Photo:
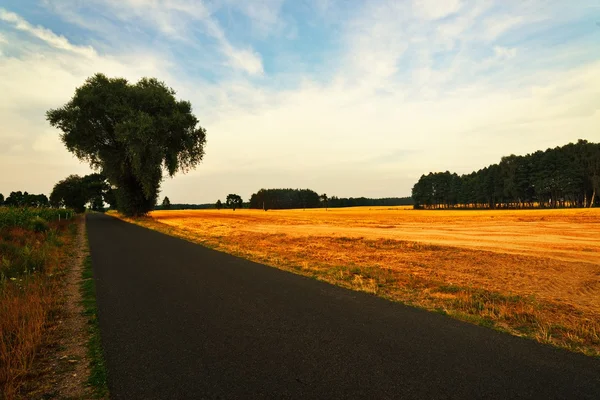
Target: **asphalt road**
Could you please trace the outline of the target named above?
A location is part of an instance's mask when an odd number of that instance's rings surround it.
[[[241,259],[117,220],[107,215],[88,215],[88,232],[97,291],[101,334],[109,373],[109,387],[112,399],[425,399],[525,398],[546,399],[600,399],[600,360],[578,355],[384,300],[370,295],[347,290]]]

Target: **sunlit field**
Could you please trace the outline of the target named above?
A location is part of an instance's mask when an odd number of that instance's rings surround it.
[[[454,317],[589,354],[600,355],[600,209],[489,211],[423,211],[400,207],[288,210],[235,210],[157,211],[137,223],[246,258],[336,284],[447,314]]]

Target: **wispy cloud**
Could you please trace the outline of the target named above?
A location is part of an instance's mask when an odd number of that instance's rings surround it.
[[[264,72],[261,56],[248,45],[241,47],[232,44],[222,26],[214,16],[215,11],[219,9],[215,4],[196,0],[170,0],[166,1],[152,0],[90,0],[84,3],[72,0],[66,0],[57,4],[49,3],[50,8],[61,13],[70,20],[75,21],[85,27],[89,21],[91,26],[101,30],[114,29],[114,25],[104,25],[96,23],[98,15],[102,15],[109,19],[117,19],[120,23],[133,29],[156,30],[161,34],[172,40],[183,42],[189,48],[199,51],[206,46],[216,45],[217,52],[225,59],[224,64],[237,70],[243,71],[251,75],[260,75]],[[259,22],[260,29],[266,30],[274,23],[275,17],[271,14],[265,12],[264,8],[248,7],[243,9]],[[84,5],[84,16],[73,11]],[[93,10],[92,16],[89,11]],[[212,43],[207,40],[211,39]]]
[[[29,23],[18,15],[1,8],[0,9],[0,20],[13,25],[17,29],[28,33],[45,42],[56,49],[66,50],[87,57],[92,57],[96,55],[95,50],[90,46],[77,46],[72,44],[63,36],[57,35],[51,31],[40,26],[34,26]]]
[[[443,18],[456,13],[461,9],[464,4],[462,0],[447,0],[443,1],[433,0],[413,0],[413,8],[418,16],[422,17],[429,20],[435,20]]]

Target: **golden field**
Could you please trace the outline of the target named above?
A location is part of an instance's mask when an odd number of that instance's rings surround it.
[[[155,211],[148,217],[133,222],[249,259],[353,289],[365,291],[394,300],[444,313],[460,319],[484,325],[591,355],[600,355],[600,209],[447,211],[414,210],[404,207],[358,207],[339,209],[275,210],[235,210]]]

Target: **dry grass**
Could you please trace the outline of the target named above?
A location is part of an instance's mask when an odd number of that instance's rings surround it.
[[[3,276],[0,282],[0,391],[5,399],[17,398],[20,387],[30,369],[36,353],[43,340],[48,323],[60,300],[58,278],[63,272],[62,265],[66,255],[61,248],[70,238],[66,231],[66,223],[51,223],[52,230],[45,233],[36,233],[19,227],[2,229],[0,240],[2,248],[0,271]]]
[[[592,209],[495,211],[420,211],[404,208],[367,208],[272,211],[240,210],[157,211],[137,223],[227,252],[332,283],[448,314],[460,319],[488,326],[592,355],[600,355],[600,239],[600,210]]]

